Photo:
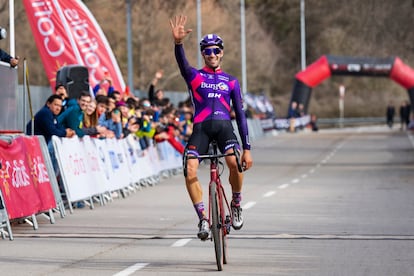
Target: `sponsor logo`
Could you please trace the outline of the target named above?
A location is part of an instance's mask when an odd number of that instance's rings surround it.
[[[208,98],[221,98],[221,94],[219,93],[210,92],[209,94],[208,92]]]
[[[229,91],[229,88],[227,84],[223,82],[221,82],[217,84],[212,83],[208,83],[202,82],[201,84],[201,88],[214,89],[212,90],[223,91]]]

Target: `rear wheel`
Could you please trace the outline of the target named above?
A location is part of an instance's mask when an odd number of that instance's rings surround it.
[[[211,208],[212,221],[211,224],[211,230],[214,243],[216,259],[217,267],[220,272],[223,268],[223,232],[220,219],[219,212],[218,194],[216,189],[217,183],[212,182],[210,186]]]

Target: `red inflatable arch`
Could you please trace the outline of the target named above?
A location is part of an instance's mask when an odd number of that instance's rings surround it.
[[[333,75],[369,76],[382,77],[389,77],[396,82],[407,89],[410,98],[412,109],[414,101],[414,70],[410,67],[402,62],[400,58],[396,57],[382,58],[352,57],[345,57],[326,55],[320,58],[304,70],[296,74],[293,90],[290,103],[294,101],[303,104],[307,112],[312,89],[329,77]]]

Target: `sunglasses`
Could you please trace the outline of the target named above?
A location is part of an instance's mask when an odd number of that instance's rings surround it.
[[[222,50],[219,48],[207,48],[203,50],[203,54],[209,56],[210,56],[213,52],[215,56],[216,55],[220,54]]]

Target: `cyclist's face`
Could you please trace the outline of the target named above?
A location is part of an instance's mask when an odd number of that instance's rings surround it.
[[[210,47],[206,47],[202,52],[202,55],[204,59],[206,65],[211,68],[215,69],[219,67],[220,65],[221,59],[223,55],[223,50],[216,46],[208,46]]]

